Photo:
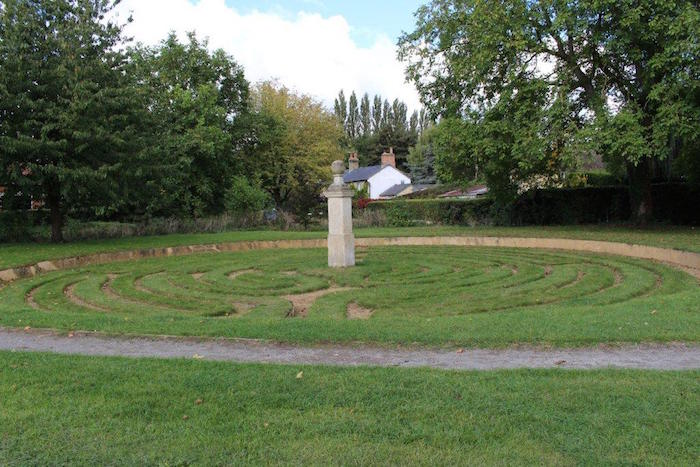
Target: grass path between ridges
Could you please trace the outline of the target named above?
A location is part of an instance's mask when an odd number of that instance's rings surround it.
[[[517,227],[466,227],[441,226],[435,227],[377,228],[355,229],[357,238],[376,237],[432,236],[486,236],[552,238],[565,238],[587,240],[595,240],[645,245],[696,252],[700,252],[700,231],[694,228],[674,227],[643,229],[632,229],[624,227],[581,226]],[[328,234],[324,231],[316,231],[288,232],[265,230],[263,231],[240,231],[212,234],[181,234],[146,237],[132,237],[115,239],[87,241],[54,245],[33,243],[21,244],[0,244],[0,269],[15,267],[32,264],[42,261],[98,253],[104,253],[142,249],[236,242],[241,241],[254,241],[323,238]]]

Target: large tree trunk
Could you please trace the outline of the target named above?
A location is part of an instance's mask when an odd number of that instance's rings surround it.
[[[653,200],[651,188],[652,173],[651,166],[651,160],[645,158],[636,165],[628,163],[627,170],[629,179],[630,201],[632,212],[632,221],[638,225],[647,225],[653,218]]]
[[[50,211],[51,233],[51,241],[54,243],[59,243],[63,242],[63,237],[62,230],[64,221],[63,216],[60,193],[60,189],[53,186],[47,190],[46,199]]]

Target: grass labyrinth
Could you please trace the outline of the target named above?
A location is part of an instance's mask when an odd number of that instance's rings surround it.
[[[358,251],[358,266],[347,270],[328,270],[324,249],[274,250],[204,254],[113,263],[51,273],[13,283],[0,290],[0,326],[92,330],[115,333],[262,338],[304,343],[333,342],[414,343],[432,345],[496,346],[520,343],[567,345],[586,345],[603,342],[698,341],[700,290],[696,279],[683,272],[656,263],[611,256],[538,250],[448,247],[375,247]]]

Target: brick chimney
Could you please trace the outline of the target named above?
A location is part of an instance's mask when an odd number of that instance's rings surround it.
[[[396,162],[395,155],[393,151],[393,147],[390,147],[388,151],[389,152],[384,152],[381,157],[381,163],[382,167],[389,165],[395,168],[396,168]]]
[[[354,152],[350,154],[348,168],[350,172],[359,168],[359,159],[357,153]]]

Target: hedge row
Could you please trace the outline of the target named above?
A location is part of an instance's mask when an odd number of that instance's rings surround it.
[[[375,202],[365,208],[383,213],[389,226],[403,226],[427,223],[451,225],[543,225],[617,223],[629,221],[631,214],[629,191],[625,186],[589,187],[583,188],[534,190],[523,195],[508,207],[499,206],[490,198],[471,200],[418,199]],[[684,225],[700,225],[700,188],[678,183],[653,184],[654,214],[656,222]]]
[[[0,242],[13,241],[24,241],[31,240],[33,228],[39,225],[48,224],[49,215],[47,211],[42,210],[38,211],[33,211],[24,210],[20,211],[0,211]]]
[[[411,199],[410,199],[393,201],[373,202],[367,206],[367,210],[383,213],[387,224],[391,226],[407,226],[426,223],[452,225],[481,225],[493,223],[491,219],[494,204],[490,199],[462,200]]]

